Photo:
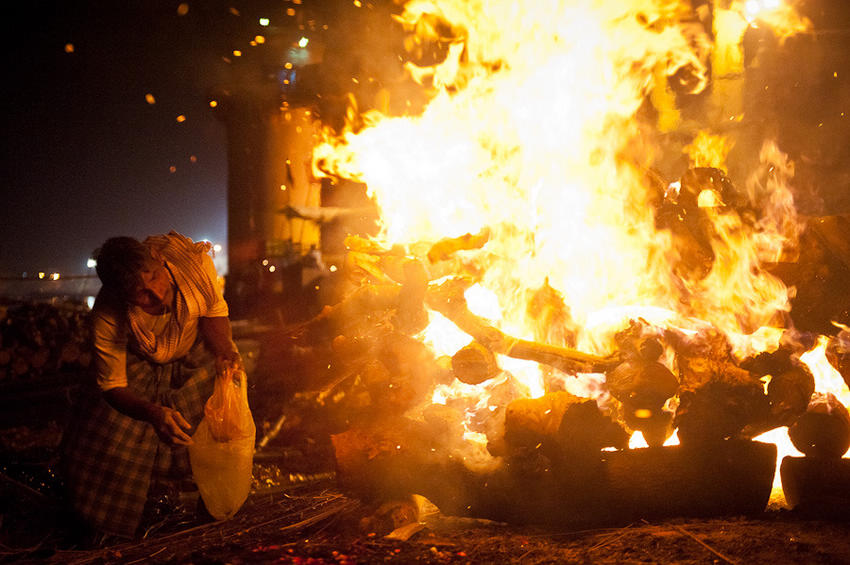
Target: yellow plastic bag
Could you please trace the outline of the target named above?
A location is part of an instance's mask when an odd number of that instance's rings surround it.
[[[255,427],[248,403],[247,396],[247,378],[244,371],[228,369],[221,377],[215,379],[214,392],[205,405],[205,419],[212,435],[217,441],[225,442],[255,434]]]
[[[193,443],[188,447],[192,472],[202,498],[210,514],[220,520],[232,517],[244,503],[250,491],[256,429],[247,400],[247,379],[243,371],[235,371],[216,379],[214,392],[205,406],[205,415],[193,435]]]

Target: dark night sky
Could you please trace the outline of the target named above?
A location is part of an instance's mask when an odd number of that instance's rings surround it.
[[[251,28],[221,2],[204,2],[200,8],[190,3],[187,15],[178,16],[179,1],[134,0],[118,2],[88,2],[28,1],[3,10],[4,46],[2,177],[4,204],[0,213],[0,276],[40,271],[82,274],[91,251],[108,237],[121,234],[138,237],[174,229],[196,239],[226,240],[226,131],[208,106],[208,94],[222,75],[229,39],[239,27]],[[147,92],[155,96],[156,104],[146,103]],[[67,43],[73,44],[73,53],[65,53]],[[175,119],[182,114],[188,119],[181,124]]]

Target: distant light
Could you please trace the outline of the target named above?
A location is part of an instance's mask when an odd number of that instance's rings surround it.
[[[222,250],[222,246],[219,244],[214,244],[213,247],[213,251],[216,253],[218,253]]]
[[[308,45],[309,41],[310,40],[306,37],[302,36],[299,41],[298,44],[299,47],[304,48]]]
[[[194,164],[195,163],[197,162],[197,158],[195,155],[191,155],[189,158],[190,162]]]
[[[287,188],[285,184],[281,184],[283,185],[280,185],[280,190],[282,191],[286,191]]]
[[[354,0],[354,5],[358,8],[362,7],[362,4],[360,0]]]
[[[52,273],[50,278],[55,281],[60,279],[60,274],[57,272],[53,272],[55,273]]]
[[[86,267],[89,268],[95,268],[97,264],[97,260],[93,258],[89,258],[86,263]]]
[[[208,103],[211,108],[215,108],[218,106],[218,102],[216,100],[212,100]]]
[[[276,268],[274,265],[272,265],[268,267],[269,272],[271,273],[275,272]]]
[[[155,104],[156,102],[154,95],[150,93],[146,93],[145,98],[146,102],[151,105]]]
[[[173,166],[173,165],[169,167],[169,172],[171,173],[175,173],[177,169],[176,170],[176,166]]]
[[[38,278],[40,279],[44,279],[46,275],[45,274],[44,272],[39,272],[38,274]]]
[[[332,273],[337,271],[338,269],[336,265],[332,265],[329,267],[329,271],[332,272]]]
[[[233,50],[233,55],[236,57],[240,57],[242,54],[243,53],[239,50]]]
[[[74,53],[75,49],[74,45],[71,43],[66,43],[64,47],[64,51],[67,53]]]
[[[189,11],[189,5],[186,3],[180,3],[177,9],[177,14],[180,16],[185,16]]]
[[[284,66],[285,69],[292,69],[293,66],[291,62],[286,62]]]
[[[295,14],[295,9],[293,8],[288,8],[286,11],[287,16],[294,16]]]
[[[269,262],[269,260],[267,259],[263,259],[262,261],[262,265],[264,266],[268,266]]]
[[[259,21],[259,25],[260,25],[264,27],[268,26],[270,24],[270,20],[267,18],[260,18]]]
[[[95,300],[95,296],[90,296],[86,297],[86,303],[88,308],[91,309],[93,308]]]
[[[256,35],[254,39],[254,41],[258,44],[264,44],[266,40],[266,38],[262,35]]]
[[[186,116],[181,114],[176,117],[176,121],[179,123],[182,123],[186,121]]]

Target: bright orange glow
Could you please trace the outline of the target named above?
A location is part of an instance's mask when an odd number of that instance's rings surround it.
[[[405,66],[429,100],[420,113],[390,116],[374,109],[358,116],[352,108],[352,127],[340,133],[328,131],[314,153],[314,174],[351,179],[365,184],[380,211],[380,232],[375,240],[386,248],[432,242],[488,229],[490,236],[483,249],[464,252],[457,265],[477,274],[476,284],[465,294],[470,310],[510,336],[534,341],[539,324],[529,307],[530,298],[541,288],[552,287],[570,311],[577,349],[602,356],[618,349],[612,337],[636,317],[659,327],[694,333],[715,329],[726,335],[739,357],[776,348],[782,329],[774,325],[790,308],[791,290],[765,269],[798,234],[799,224],[789,184],[794,167],[775,142],[766,139],[759,154],[760,164],[773,173],[767,178],[737,179],[736,195],[725,194],[719,175],[692,189],[706,233],[705,260],[692,270],[693,248],[683,247],[671,230],[658,228],[657,202],[689,189],[678,181],[660,187],[649,174],[662,152],[656,133],[637,117],[656,86],[680,72],[690,72],[693,94],[708,87],[707,63],[733,68],[739,63],[738,42],[715,51],[704,49],[708,34],[697,41],[677,21],[679,5],[662,0],[516,2],[511,0],[477,3],[464,0],[410,0],[398,19],[411,34],[410,49],[435,40],[447,45],[443,62],[429,67]],[[489,407],[489,392],[511,374],[532,398],[546,392],[539,364],[499,356],[500,375],[477,386],[456,382],[436,388],[432,401],[465,398],[471,414]],[[722,133],[688,130],[689,140],[682,148],[691,167],[724,169],[734,143]],[[445,317],[429,311],[430,324],[419,337],[439,355],[451,355],[473,339]],[[723,22],[722,39],[735,39],[748,25],[736,6],[718,16]],[[579,394],[594,395],[602,405],[598,375],[580,375],[580,379],[565,379]],[[754,223],[738,213],[729,196],[757,201],[762,216]],[[459,30],[456,38],[445,39],[445,29]]]
[[[186,121],[186,116],[181,114],[176,117],[176,121],[179,123],[182,123]]]
[[[149,93],[145,94],[145,99],[148,104],[152,105],[156,103],[156,100],[153,94]]]
[[[75,48],[73,44],[71,43],[66,43],[64,47],[64,51],[69,54],[74,52]]]

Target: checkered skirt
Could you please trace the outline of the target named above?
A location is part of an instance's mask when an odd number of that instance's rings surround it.
[[[121,414],[106,403],[100,391],[94,386],[85,387],[63,440],[64,474],[70,501],[75,511],[92,526],[108,534],[130,537],[136,534],[153,478],[157,476],[187,476],[189,471],[188,450],[182,446],[173,447],[161,442],[150,424]],[[214,358],[199,339],[185,358],[166,364],[156,364],[128,352],[127,372],[129,388],[144,399],[177,409],[195,429],[202,418],[205,403],[213,391],[215,377]]]

